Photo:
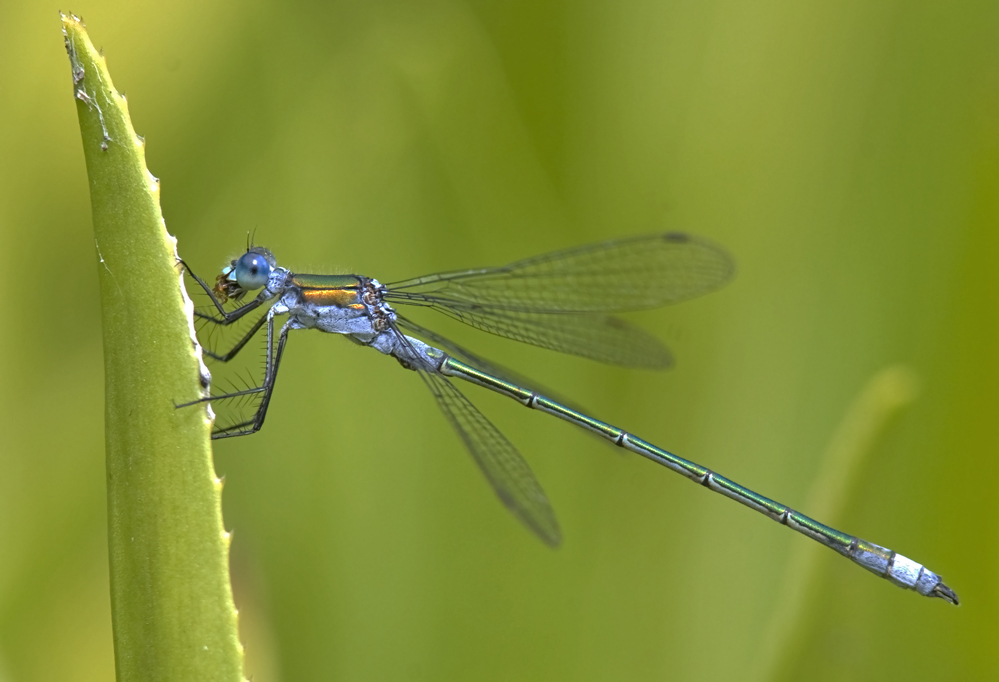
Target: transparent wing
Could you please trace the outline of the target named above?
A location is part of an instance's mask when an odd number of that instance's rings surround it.
[[[551,547],[561,544],[561,533],[553,510],[543,490],[527,464],[515,448],[499,431],[468,399],[443,376],[423,369],[418,369],[419,374],[433,394],[440,408],[461,438],[500,499],[515,516]]]
[[[671,353],[658,339],[645,331],[616,317],[600,314],[569,314],[551,315],[504,310],[490,310],[462,303],[453,304],[435,303],[426,305],[475,328],[508,338],[564,353],[573,354],[609,364],[648,369],[666,369],[674,363]]]
[[[388,285],[389,297],[400,302],[411,300],[447,306],[470,305],[482,309],[537,313],[584,313],[626,311],[652,308],[689,299],[717,289],[732,278],[735,263],[723,249],[705,240],[681,233],[660,233],[593,244],[522,260],[503,267],[474,269],[429,275]]]
[[[485,359],[453,341],[402,316],[397,314],[397,323],[398,327],[415,335],[434,346],[445,351],[450,355],[480,370],[532,391],[549,397],[571,408],[584,413],[589,412],[586,408],[534,380],[504,366]]]

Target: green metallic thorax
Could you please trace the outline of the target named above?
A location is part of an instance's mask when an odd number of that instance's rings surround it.
[[[302,288],[321,289],[356,289],[360,286],[360,281],[358,277],[354,275],[334,275],[312,274],[294,274],[291,281],[297,286]]]

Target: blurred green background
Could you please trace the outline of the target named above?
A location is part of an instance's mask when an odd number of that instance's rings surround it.
[[[57,9],[82,13],[146,144],[150,170],[162,180],[163,213],[185,259],[208,277],[243,247],[248,229],[292,269],[361,273],[389,281],[440,270],[492,264],[605,238],[665,229],[690,231],[724,244],[738,262],[738,278],[720,293],[672,309],[630,316],[666,340],[679,360],[667,375],[623,370],[527,348],[421,316],[481,352],[559,389],[606,419],[807,513],[824,488],[818,474],[865,386],[886,367],[902,364],[919,380],[919,398],[877,430],[851,484],[837,491],[837,527],[906,554],[943,574],[963,600],[959,609],[896,588],[821,548],[797,597],[794,567],[810,541],[634,456],[623,455],[573,428],[475,388],[465,391],[523,450],[559,512],[566,543],[550,552],[500,507],[417,377],[378,354],[317,333],[292,336],[266,428],[254,437],[216,443],[216,470],[225,475],[224,516],[234,535],[231,570],[254,682],[316,680],[994,679],[999,676],[996,481],[999,407],[999,4],[992,2],[597,1],[141,2],[0,2],[0,245],[7,307],[0,353],[0,681],[113,680],[106,546],[100,314],[86,174]]]

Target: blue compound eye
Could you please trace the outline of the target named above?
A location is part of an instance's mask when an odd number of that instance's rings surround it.
[[[239,286],[246,290],[258,289],[267,283],[271,272],[271,267],[267,260],[260,253],[246,252],[237,262],[234,269],[234,277]]]

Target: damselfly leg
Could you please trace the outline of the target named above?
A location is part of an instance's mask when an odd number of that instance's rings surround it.
[[[267,324],[264,378],[262,385],[206,397],[176,406],[185,407],[200,403],[215,402],[256,395],[262,396],[251,418],[237,421],[225,427],[218,427],[213,431],[212,438],[217,439],[253,434],[262,427],[272,395],[277,373],[287,340],[289,323],[283,325],[278,338],[276,352],[274,346],[274,331],[275,307],[271,308],[257,319],[250,328],[229,351],[220,354],[203,347],[203,353],[214,360],[227,362],[235,357],[258,332],[263,325]],[[263,291],[253,300],[231,311],[225,311],[223,302],[218,299],[215,292],[184,263],[182,263],[190,276],[200,285],[220,313],[218,317],[195,310],[195,315],[210,324],[221,326],[228,326],[243,318],[246,314],[260,307],[268,298]]]

